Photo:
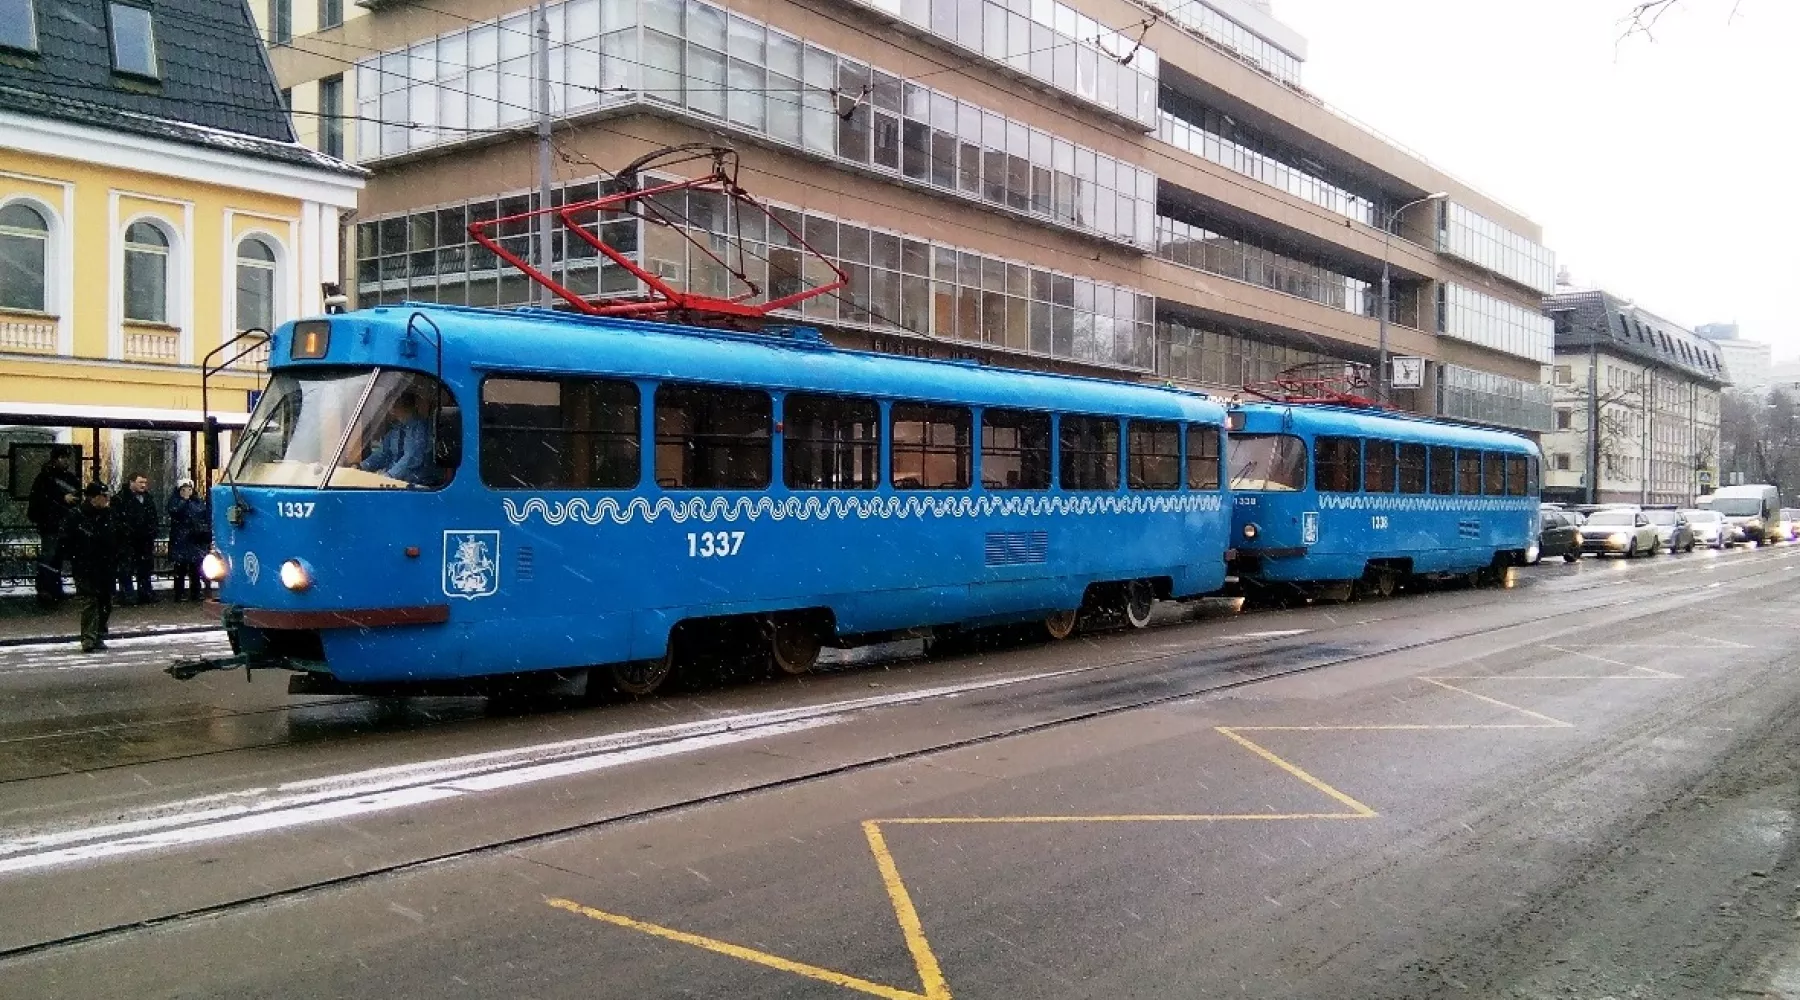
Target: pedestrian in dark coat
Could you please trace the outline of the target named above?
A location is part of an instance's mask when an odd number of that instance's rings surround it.
[[[81,488],[78,475],[68,468],[68,455],[65,449],[53,448],[31,485],[27,510],[27,516],[39,533],[39,557],[36,575],[37,598],[41,607],[49,608],[64,598],[62,580],[65,558],[60,545],[63,524],[69,513],[78,505]]]
[[[154,546],[160,525],[160,514],[148,493],[149,482],[146,476],[140,474],[129,478],[127,487],[114,498],[115,516],[119,522],[124,548],[119,567],[119,598],[122,603],[129,600],[137,604],[153,604],[152,576],[154,565]]]
[[[193,481],[183,479],[167,504],[169,523],[169,550],[173,579],[173,599],[178,602],[184,599],[184,592],[191,589],[191,600],[197,602],[203,599],[203,594],[210,586],[201,574],[201,562],[210,544],[210,529],[206,505],[196,494]]]
[[[61,542],[72,564],[76,595],[80,609],[80,642],[83,653],[104,649],[112,605],[113,587],[121,557],[121,531],[104,484],[94,482],[84,490],[85,501],[66,518]]]

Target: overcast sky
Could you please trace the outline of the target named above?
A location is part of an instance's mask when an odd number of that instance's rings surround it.
[[[1548,244],[1580,284],[1599,285],[1684,326],[1735,319],[1747,337],[1772,343],[1777,359],[1800,356],[1800,320],[1789,300],[1800,287],[1800,6],[1796,0],[1685,0],[1663,17],[1653,40],[1620,37],[1632,0],[1273,0],[1276,16],[1309,37],[1310,49],[1302,80],[1318,96],[1419,152],[1444,169],[1542,224]]]

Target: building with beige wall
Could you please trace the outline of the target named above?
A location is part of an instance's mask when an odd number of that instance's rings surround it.
[[[1720,395],[1731,380],[1716,343],[1605,291],[1568,289],[1546,298],[1545,307],[1556,327],[1556,360],[1553,370],[1555,430],[1543,437],[1545,499],[1573,503],[1629,503],[1691,506],[1695,499],[1720,484]]]
[[[340,214],[355,207],[364,172],[295,142],[250,16],[240,3],[216,0],[175,9],[133,7],[139,16],[121,16],[99,0],[32,1],[26,19],[0,31],[0,343],[0,463],[9,462],[16,448],[60,441],[81,447],[89,475],[116,482],[125,471],[148,473],[162,490],[191,469],[193,433],[202,421],[200,364],[209,352],[248,326],[268,328],[291,317],[323,311],[323,286],[339,283]],[[223,377],[211,402],[228,424],[242,419],[259,381],[253,367]],[[19,526],[18,488],[35,469],[6,470],[14,494],[0,504],[0,529]]]
[[[548,5],[556,199],[587,198],[607,172],[657,148],[686,142],[736,147],[747,189],[782,208],[851,275],[848,290],[802,310],[835,340],[887,350],[1189,384],[1226,393],[1308,360],[1375,365],[1379,343],[1377,291],[1384,257],[1392,263],[1390,351],[1427,360],[1422,387],[1395,391],[1395,401],[1414,410],[1530,431],[1548,430],[1551,327],[1539,308],[1555,270],[1536,223],[1331,110],[1300,83],[1307,42],[1260,5],[1240,1],[982,0],[562,0]],[[253,0],[265,30],[278,22],[269,56],[292,101],[303,140],[337,148],[372,171],[349,249],[359,303],[415,299],[502,306],[526,303],[534,291],[467,238],[467,224],[535,206],[537,85],[532,8],[516,0],[426,6],[399,0],[346,8],[300,0]],[[647,267],[682,281],[712,280],[679,237],[625,221],[605,233]],[[631,275],[558,236],[549,269],[584,295],[633,291]],[[747,234],[752,272],[784,248]],[[715,225],[705,203],[685,205],[693,229]]]

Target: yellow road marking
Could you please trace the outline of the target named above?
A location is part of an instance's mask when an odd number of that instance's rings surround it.
[[[552,898],[545,901],[550,906],[606,923],[635,930],[657,937],[689,945],[756,964],[890,1000],[947,1000],[950,996],[939,975],[940,992],[916,993],[738,945],[642,921],[586,906],[566,899]]]
[[[1532,718],[1538,719],[1550,726],[1561,728],[1573,728],[1572,724],[1548,716],[1504,701],[1470,691],[1431,677],[1423,677],[1419,679],[1437,686],[1469,696],[1496,706],[1518,712]]]
[[[881,825],[993,825],[1018,824],[1121,823],[1153,823],[1364,819],[1370,816],[1361,813],[1242,813],[1238,814],[1185,814],[1005,816],[915,817],[880,820]]]
[[[1362,817],[1373,817],[1377,815],[1376,811],[1285,760],[1272,752],[1228,727],[1216,727],[1216,731],[1347,807]]]
[[[877,822],[865,821],[862,825],[916,968],[926,997],[932,1000],[949,1000],[951,993],[935,956],[924,933],[915,907],[903,882]]]
[[[1395,731],[1478,730],[1505,730],[1567,728],[1566,724],[1534,723],[1496,723],[1492,724],[1384,724],[1350,725],[1243,726],[1231,727],[1239,732],[1316,732]]]

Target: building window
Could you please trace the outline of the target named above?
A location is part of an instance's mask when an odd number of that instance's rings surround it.
[[[109,7],[113,64],[115,72],[153,79],[159,79],[159,68],[152,12],[148,8],[113,2]]]
[[[1557,453],[1553,455],[1553,468],[1558,471],[1569,471],[1571,468],[1571,456],[1566,453]]]
[[[37,209],[25,203],[15,202],[0,208],[0,309],[47,312],[47,297],[50,229],[46,217]]]
[[[169,262],[170,242],[166,233],[154,223],[139,221],[127,228],[124,261],[124,318],[132,322],[167,324],[169,315]]]
[[[269,34],[269,40],[271,45],[285,45],[292,41],[292,0],[271,0],[271,8]]]
[[[34,0],[0,0],[0,49],[9,49],[35,53],[38,48],[35,24]]]
[[[282,88],[279,94],[280,103],[282,108],[291,114],[293,105],[291,88]]]
[[[1568,430],[1572,429],[1573,423],[1573,410],[1566,408],[1560,408],[1555,411],[1555,429],[1560,430]]]
[[[242,239],[237,248],[236,279],[236,314],[238,330],[256,329],[271,330],[276,322],[275,309],[277,258],[274,250],[266,240],[255,236]]]
[[[324,30],[340,26],[343,22],[343,5],[342,0],[319,0],[318,30]]]
[[[1573,384],[1573,373],[1572,366],[1566,365],[1559,365],[1554,367],[1553,379],[1555,384],[1560,385],[1569,385]]]
[[[321,79],[319,83],[319,149],[328,155],[340,158],[344,157],[343,104],[343,76],[339,74]]]

